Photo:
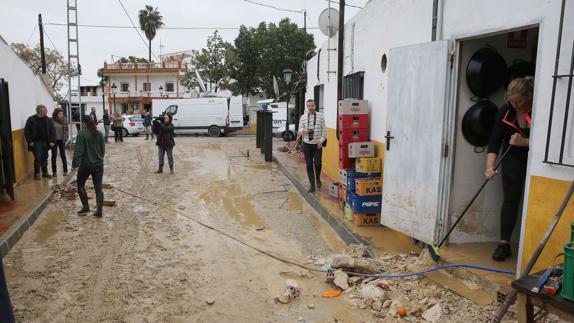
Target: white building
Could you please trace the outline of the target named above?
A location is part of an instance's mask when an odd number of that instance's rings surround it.
[[[116,63],[112,64],[104,63],[103,71],[103,75],[108,77],[108,81],[104,91],[106,97],[107,107],[110,112],[117,111],[123,113],[138,113],[143,111],[143,109],[151,109],[151,103],[153,99],[170,98],[168,99],[182,98],[185,90],[180,84],[180,78],[187,70],[187,66],[180,62],[163,62],[161,63]]]
[[[485,153],[467,142],[461,132],[461,122],[465,113],[476,101],[467,83],[466,72],[471,56],[482,48],[494,48],[510,67],[519,59],[535,65],[535,93],[528,169],[520,229],[515,235],[520,244],[519,264],[528,260],[574,175],[574,143],[572,111],[567,115],[568,77],[557,78],[555,92],[553,87],[554,74],[569,75],[574,33],[574,2],[558,0],[485,0],[481,1],[463,0],[372,0],[345,24],[344,71],[346,96],[368,100],[370,111],[370,135],[377,148],[377,154],[384,158],[384,175],[382,224],[429,244],[438,242],[484,179]],[[336,179],[338,170],[338,148],[335,128],[337,120],[336,75],[327,73],[337,69],[337,51],[330,51],[326,41],[307,65],[307,98],[316,98],[324,109],[328,130],[328,145],[323,155],[324,169],[331,178]],[[450,238],[451,243],[489,242],[498,240],[501,187],[500,178],[496,178],[479,197],[466,217]],[[574,221],[574,212],[569,209],[538,263],[539,267],[550,264],[569,237],[569,223]],[[500,106],[505,102],[503,87],[488,96],[488,100]],[[559,29],[562,13],[565,18],[562,33],[562,44],[558,46]],[[337,47],[337,35],[329,40],[332,48]],[[434,12],[438,12],[434,26]],[[550,108],[553,104],[552,120]]]

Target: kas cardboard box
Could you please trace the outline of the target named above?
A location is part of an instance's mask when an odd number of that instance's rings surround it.
[[[375,177],[371,178],[360,178],[355,180],[356,195],[362,196],[381,195],[382,193],[382,186],[383,180],[379,177]]]
[[[373,157],[375,156],[375,152],[374,143],[372,142],[353,142],[348,144],[348,154],[349,158],[356,158]]]
[[[359,213],[353,212],[353,216],[355,225],[360,226],[366,226],[381,225],[381,213]]]

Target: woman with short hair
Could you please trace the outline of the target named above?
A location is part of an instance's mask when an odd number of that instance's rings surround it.
[[[511,237],[519,211],[525,183],[529,143],[534,84],[532,78],[515,78],[510,83],[506,91],[507,103],[499,111],[495,119],[493,132],[491,136],[487,154],[485,175],[490,178],[495,175],[495,163],[500,150],[504,151],[510,146],[511,148],[502,163],[503,201],[500,216],[500,243],[492,254],[493,259],[497,261],[504,261],[512,255],[510,244]]]

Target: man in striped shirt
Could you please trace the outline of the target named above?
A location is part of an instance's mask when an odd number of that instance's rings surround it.
[[[316,108],[315,101],[311,99],[307,101],[307,113],[301,116],[299,123],[299,132],[302,136],[302,149],[305,159],[307,172],[310,184],[309,192],[315,192],[315,187],[320,188],[321,186],[321,181],[320,181],[322,153],[323,144],[326,143],[326,128],[323,114],[316,112]]]

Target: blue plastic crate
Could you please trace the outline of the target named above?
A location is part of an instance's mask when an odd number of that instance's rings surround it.
[[[379,177],[382,175],[379,173],[374,173],[370,174],[366,173],[359,173],[353,170],[354,171],[348,171],[347,176],[347,191],[355,193],[356,191],[355,179],[361,178],[374,177]]]
[[[348,192],[349,203],[353,211],[360,213],[376,213],[381,212],[382,206],[382,195],[368,196],[361,196],[357,195],[352,192]]]

